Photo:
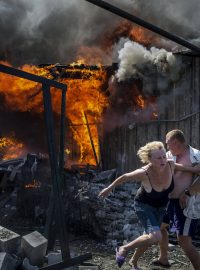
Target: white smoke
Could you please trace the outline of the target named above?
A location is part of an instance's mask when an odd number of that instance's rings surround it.
[[[135,77],[135,78],[140,77],[144,77],[144,69],[146,74],[148,71],[156,67],[158,72],[164,75],[166,74],[168,77],[171,72],[174,75],[176,64],[177,64],[175,56],[170,52],[168,52],[164,49],[160,49],[153,47],[149,50],[143,46],[135,42],[127,41],[124,46],[119,52],[119,68],[116,74],[118,81],[123,81]]]

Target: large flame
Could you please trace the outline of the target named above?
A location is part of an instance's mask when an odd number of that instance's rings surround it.
[[[101,120],[102,113],[108,105],[108,100],[105,94],[101,90],[106,78],[106,71],[100,66],[94,70],[86,67],[83,68],[83,62],[77,62],[79,63],[74,63],[67,69],[63,69],[63,72],[73,74],[78,72],[80,78],[74,79],[72,75],[72,79],[68,78],[57,79],[62,83],[66,83],[68,87],[67,94],[67,104],[66,111],[74,137],[74,138],[79,146],[81,155],[79,162],[84,163],[95,164],[99,162],[95,157],[99,157],[99,148],[97,127]],[[24,112],[29,111],[40,113],[43,111],[43,102],[41,89],[41,85],[27,80],[1,73],[0,74],[0,93],[4,97],[6,106],[11,110]],[[49,78],[54,78],[51,73],[53,66],[49,66],[42,68],[26,65],[20,69],[31,73]],[[60,92],[54,89],[51,91],[52,95],[53,110],[58,113],[60,112],[61,97]],[[86,116],[88,120],[86,123]]]
[[[62,79],[61,81],[67,84],[69,89],[67,93],[67,114],[74,137],[80,148],[81,156],[79,162],[84,163],[82,162],[96,165],[99,161],[95,159],[95,154],[98,158],[99,156],[98,126],[101,121],[101,117],[104,110],[108,105],[108,99],[105,94],[101,90],[102,86],[105,82],[106,78],[106,72],[100,65],[98,70],[92,70],[86,67],[81,70],[82,74],[81,79]],[[76,64],[71,72],[80,72],[80,67],[79,69]]]
[[[58,70],[58,65],[51,65],[40,67],[25,65],[21,68],[24,71],[51,79],[55,79],[63,83],[67,84],[67,94],[66,113],[68,120],[68,124],[73,132],[73,137],[80,149],[80,153],[79,160],[75,160],[77,162],[94,165],[98,165],[100,153],[99,152],[99,129],[98,129],[102,119],[102,114],[109,104],[108,98],[102,89],[107,79],[105,70],[101,65],[95,66],[92,68],[85,65],[84,59],[83,59],[66,67],[62,66],[62,71]],[[0,73],[0,94],[5,100],[4,106],[10,110],[26,112],[31,112],[41,114],[43,111],[43,98],[40,84],[30,81],[2,73]],[[138,93],[138,97],[134,96],[136,107],[143,109],[147,106],[152,107],[152,114],[155,118],[155,100],[146,99]],[[60,113],[61,95],[61,91],[51,88],[53,110],[58,114]],[[11,157],[11,152],[13,152],[12,158],[17,157],[24,146],[19,144],[16,140],[12,139],[12,142],[7,154],[3,158]],[[70,156],[71,150],[66,141],[66,148],[65,155]],[[143,38],[143,34],[139,31],[140,38]],[[14,145],[19,148],[17,152],[14,148]],[[8,63],[0,62],[3,64],[9,65]],[[61,74],[67,74],[67,76],[61,76]],[[7,138],[7,144],[11,140]],[[0,143],[0,150],[3,149]]]

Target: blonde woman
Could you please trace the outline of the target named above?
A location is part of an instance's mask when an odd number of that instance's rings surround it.
[[[137,153],[144,166],[129,173],[126,173],[115,180],[106,188],[105,188],[99,193],[99,197],[105,197],[109,195],[114,188],[128,181],[137,181],[141,182],[141,186],[138,190],[134,200],[135,210],[138,216],[138,218],[144,228],[144,234],[131,242],[116,249],[116,261],[119,267],[121,267],[125,261],[127,255],[130,250],[136,249],[131,261],[133,267],[132,270],[139,270],[137,263],[139,258],[146,250],[150,246],[155,243],[157,243],[162,239],[160,228],[168,200],[168,196],[174,187],[174,182],[173,178],[174,170],[190,171],[191,172],[198,173],[200,170],[200,166],[190,167],[184,167],[183,165],[175,163],[173,160],[167,160],[166,155],[166,151],[162,142],[155,141],[146,144],[145,146],[141,147]]]

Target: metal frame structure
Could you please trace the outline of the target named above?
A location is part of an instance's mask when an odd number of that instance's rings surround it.
[[[67,85],[39,76],[11,67],[4,65],[0,64],[0,72],[15,76],[36,82],[42,84],[43,100],[45,120],[47,132],[47,137],[49,156],[51,170],[52,182],[52,192],[49,205],[48,217],[46,222],[45,235],[49,241],[51,238],[56,236],[51,234],[51,227],[54,220],[59,237],[59,239],[61,248],[62,260],[61,262],[48,266],[39,269],[58,270],[77,264],[80,264],[84,261],[91,259],[92,257],[91,253],[87,253],[83,255],[74,258],[70,258],[70,252],[65,223],[64,213],[64,206],[62,200],[62,195],[61,180],[63,175],[64,159],[65,118],[66,98]],[[57,159],[56,147],[52,106],[51,98],[50,87],[54,87],[62,90],[61,110],[60,125],[60,144],[59,163]]]

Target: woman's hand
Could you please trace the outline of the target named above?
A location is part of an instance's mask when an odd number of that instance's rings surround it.
[[[111,193],[112,189],[108,187],[106,188],[105,188],[99,193],[98,197],[106,198],[104,197],[106,197]]]

